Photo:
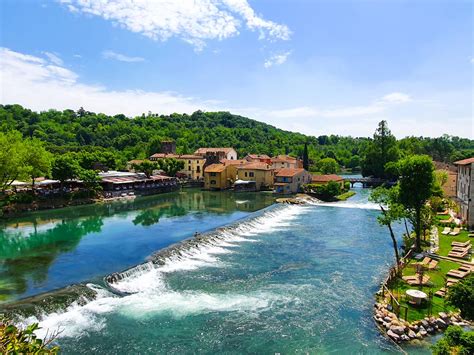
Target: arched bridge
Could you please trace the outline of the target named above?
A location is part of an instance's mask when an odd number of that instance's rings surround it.
[[[355,183],[360,183],[365,187],[370,187],[377,186],[381,185],[385,183],[389,184],[391,183],[387,180],[379,178],[369,177],[353,177],[349,178],[344,178],[344,181],[346,181],[350,182],[351,186],[352,187],[353,187]]]

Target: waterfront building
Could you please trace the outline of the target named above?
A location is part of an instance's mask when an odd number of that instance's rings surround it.
[[[274,192],[286,194],[291,193],[296,193],[300,191],[302,185],[310,183],[312,178],[311,174],[302,168],[283,168],[275,172],[274,187]]]
[[[237,166],[237,178],[241,181],[251,181],[255,182],[255,190],[267,190],[273,188],[273,181],[274,177],[273,174],[273,170],[269,164],[261,162],[252,162],[246,164]]]
[[[456,197],[455,199],[459,207],[462,223],[467,224],[469,228],[474,228],[474,157],[454,162],[457,167],[457,174]]]
[[[433,161],[436,171],[441,172],[446,172],[448,176],[446,183],[442,187],[445,197],[456,197],[457,193],[456,189],[457,183],[457,177],[458,175],[456,166],[452,164],[441,162]]]
[[[248,155],[243,158],[249,162],[260,162],[265,163],[270,165],[272,164],[271,157],[267,156],[269,155],[261,154],[246,154]]]
[[[197,149],[194,153],[194,155],[197,155],[205,157],[216,157],[215,163],[216,162],[218,162],[223,159],[233,160],[237,160],[237,153],[234,148],[226,147],[224,148],[201,148]]]
[[[279,155],[276,157],[271,158],[271,162],[273,170],[274,169],[280,169],[285,168],[296,169],[303,168],[303,164],[302,161],[296,158],[286,155]]]
[[[163,159],[172,158],[179,160],[184,162],[184,168],[178,173],[185,176],[189,179],[196,180],[201,180],[203,177],[203,173],[206,160],[205,158],[199,155],[187,155],[185,154],[181,155],[173,154],[157,153],[150,156],[150,161],[158,161]]]
[[[212,164],[204,168],[204,188],[207,190],[222,190],[231,188],[236,179],[237,174],[237,170],[235,165],[231,164],[226,165],[224,164]]]
[[[98,174],[101,179],[101,185],[103,189],[105,197],[115,197],[129,195],[141,194],[145,195],[150,194],[173,191],[179,188],[178,179],[160,175],[153,175],[149,177],[142,173],[115,171],[109,171],[107,172],[102,172]]]
[[[311,184],[318,185],[325,185],[331,181],[338,183],[341,187],[343,190],[344,186],[344,180],[341,176],[333,174],[328,174],[324,175],[312,175],[311,182]]]

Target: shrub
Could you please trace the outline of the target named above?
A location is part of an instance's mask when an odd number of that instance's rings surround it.
[[[462,317],[469,320],[474,320],[474,275],[472,274],[463,280],[453,285],[449,288],[448,294],[446,299],[448,303],[460,309]]]
[[[36,323],[29,325],[25,329],[21,329],[16,326],[10,321],[5,319],[0,321],[0,353],[5,354],[56,354],[60,351],[58,346],[49,347],[56,337],[57,337],[58,333],[53,333],[52,336],[46,339],[39,339],[34,332],[40,328]]]
[[[474,354],[474,331],[464,331],[461,327],[457,326],[449,326],[446,330],[443,338],[442,338],[435,344],[431,347],[433,354],[438,355],[449,355],[456,354],[463,355]]]

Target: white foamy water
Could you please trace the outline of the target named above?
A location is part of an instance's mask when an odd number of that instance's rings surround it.
[[[276,301],[283,300],[283,296],[267,292],[210,294],[205,292],[189,290],[177,291],[170,289],[166,283],[166,274],[170,273],[197,269],[203,267],[222,267],[226,265],[217,256],[234,252],[239,244],[244,242],[257,241],[260,235],[289,227],[292,220],[306,209],[301,206],[283,206],[267,211],[259,216],[232,226],[217,230],[215,238],[196,247],[180,251],[167,259],[164,265],[157,266],[151,262],[145,263],[122,273],[125,277],[112,285],[116,289],[128,294],[122,297],[117,296],[95,285],[87,285],[98,292],[98,298],[84,305],[75,303],[62,312],[45,314],[37,318],[32,317],[24,320],[24,324],[39,322],[41,329],[36,333],[41,337],[58,329],[62,331],[59,337],[79,337],[90,331],[101,331],[106,325],[106,314],[115,313],[134,318],[146,318],[158,313],[167,313],[174,317],[181,317],[193,314],[222,311],[257,311],[267,309]]]
[[[311,205],[325,207],[347,208],[361,209],[374,210],[380,210],[380,206],[378,204],[370,202],[356,202],[342,201],[340,202],[322,202],[310,203]]]

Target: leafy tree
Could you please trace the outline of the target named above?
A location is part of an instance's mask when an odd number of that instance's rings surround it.
[[[184,161],[175,159],[173,158],[167,158],[159,161],[159,165],[160,169],[164,171],[167,175],[172,177],[176,176],[177,172],[178,172],[184,168]]]
[[[0,133],[0,187],[3,193],[15,180],[25,178],[28,176],[26,164],[26,148],[22,141],[22,137],[20,133],[16,131],[5,133]]]
[[[52,154],[44,148],[44,143],[38,139],[32,138],[34,139],[28,139],[25,143],[25,149],[26,147],[25,156],[26,170],[32,181],[32,185],[34,186],[36,178],[43,176],[49,175],[51,171],[52,158]]]
[[[60,155],[55,157],[52,164],[52,175],[53,179],[59,180],[61,182],[61,186],[63,186],[65,181],[76,178],[82,169],[79,165],[74,155],[69,154]]]
[[[35,323],[28,326],[24,329],[21,329],[14,325],[11,321],[3,319],[4,320],[0,320],[0,353],[5,354],[57,354],[60,348],[56,346],[52,347],[50,346],[53,341],[57,337],[58,333],[54,333],[49,337],[45,339],[40,339],[35,335],[35,331],[39,329],[39,325]]]
[[[315,194],[319,198],[326,201],[332,201],[336,196],[341,194],[341,188],[340,184],[334,181],[330,181],[326,184],[308,184],[304,186],[304,190]]]
[[[373,140],[369,146],[362,163],[362,172],[363,176],[372,176],[380,178],[392,178],[393,176],[385,171],[386,164],[390,162],[396,162],[399,158],[399,152],[396,139],[391,133],[388,127],[387,122],[383,120],[379,124],[377,129],[373,136]]]
[[[387,226],[389,230],[392,241],[396,263],[397,270],[401,262],[400,261],[398,245],[396,237],[392,227],[392,224],[397,222],[406,216],[403,206],[399,202],[399,190],[397,186],[390,189],[383,187],[376,187],[371,193],[369,200],[378,204],[381,210],[382,214],[377,217],[377,222],[381,225]]]
[[[100,178],[98,174],[95,170],[85,169],[80,169],[78,173],[78,178],[83,181],[83,184],[86,189],[93,195],[97,195],[102,189],[101,183],[102,179]]]
[[[474,320],[474,275],[472,274],[467,277],[459,282],[451,286],[448,290],[448,294],[446,300],[452,305],[460,309],[462,317],[469,320]]]
[[[162,166],[159,163],[148,160],[145,160],[137,164],[133,164],[133,169],[136,171],[144,173],[148,178],[152,175],[154,170],[156,170]]]
[[[460,326],[456,326],[450,325],[446,330],[443,337],[436,343],[430,347],[434,355],[468,355],[474,353],[474,331],[464,331]]]
[[[324,158],[319,161],[317,165],[318,166],[318,170],[324,174],[334,174],[338,172],[339,168],[339,166],[336,160],[332,158]]]
[[[415,240],[415,247],[416,251],[421,251],[422,210],[423,207],[431,196],[434,183],[434,166],[430,157],[421,155],[416,155],[402,159],[399,164],[399,202],[403,205],[405,209],[414,213],[414,223],[416,239]]]

